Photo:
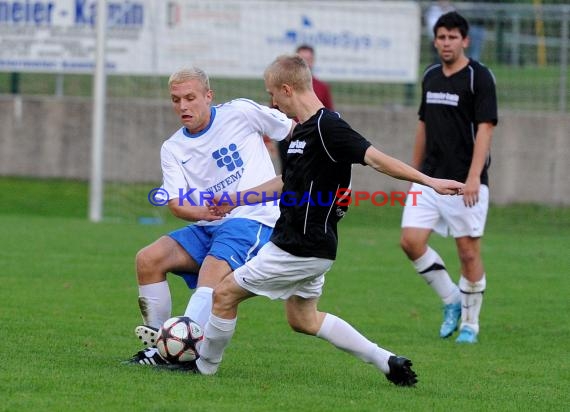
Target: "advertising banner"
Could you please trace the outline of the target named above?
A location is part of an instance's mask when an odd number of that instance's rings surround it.
[[[419,3],[410,1],[338,1],[186,0],[163,1],[159,0],[111,0],[106,2],[108,9],[106,55],[107,74],[166,75],[183,66],[195,65],[204,69],[212,76],[240,78],[259,78],[267,65],[279,54],[292,53],[299,44],[312,44],[317,54],[316,74],[325,80],[415,82],[418,73],[421,20]],[[0,1],[0,71],[79,73],[92,73],[95,62],[96,0],[36,0]]]

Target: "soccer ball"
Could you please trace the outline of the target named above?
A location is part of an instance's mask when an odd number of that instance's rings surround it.
[[[159,330],[156,345],[158,351],[161,357],[171,363],[181,363],[190,362],[195,360],[199,357],[195,344],[204,338],[202,327],[188,317],[182,316],[176,316],[165,321]]]

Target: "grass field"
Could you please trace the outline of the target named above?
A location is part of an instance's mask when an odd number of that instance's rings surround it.
[[[339,257],[328,277],[321,309],[340,315],[382,346],[412,358],[420,380],[416,388],[395,388],[379,372],[320,340],[291,332],[284,321],[282,304],[259,298],[246,302],[240,310],[238,328],[218,375],[210,377],[156,371],[148,368],[122,365],[121,361],[140,349],[132,331],[139,320],[133,260],[137,250],[180,223],[169,219],[162,225],[139,225],[135,223],[88,223],[85,218],[85,186],[79,182],[33,182],[15,179],[0,179],[0,225],[2,232],[0,254],[0,319],[2,343],[0,373],[0,411],[344,411],[521,411],[568,411],[570,374],[569,278],[570,260],[570,209],[531,206],[491,207],[483,251],[488,273],[488,287],[482,312],[480,344],[465,347],[437,337],[441,314],[438,300],[413,270],[398,247],[400,209],[392,208],[354,207],[341,224]],[[458,265],[451,240],[434,237],[433,244],[444,258],[450,271],[457,275]],[[179,279],[171,278],[175,314],[183,311],[189,293]]]

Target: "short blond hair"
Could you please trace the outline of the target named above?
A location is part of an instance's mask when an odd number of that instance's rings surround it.
[[[294,55],[282,55],[277,57],[266,69],[264,73],[264,77],[268,84],[279,86],[283,84],[287,84],[297,91],[303,91],[312,90],[312,77],[310,68],[303,58],[296,54]]]
[[[210,85],[209,78],[205,71],[197,67],[190,67],[181,69],[175,72],[169,77],[168,84],[169,88],[173,83],[180,83],[191,80],[197,80],[203,85],[206,90],[210,90]]]

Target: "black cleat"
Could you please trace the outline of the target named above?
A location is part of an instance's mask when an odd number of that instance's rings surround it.
[[[393,383],[398,386],[414,386],[418,381],[416,373],[411,369],[412,363],[409,359],[399,356],[390,356],[388,363],[390,369],[390,373],[386,374],[386,378]]]
[[[122,363],[129,364],[136,364],[153,366],[166,365],[169,363],[161,357],[156,348],[148,348],[142,350],[138,352],[129,359]]]
[[[156,348],[147,348],[138,352],[129,359],[123,362],[123,364],[141,365],[152,366],[159,370],[163,370],[196,374],[200,374],[195,361],[176,363],[170,363],[161,357]]]
[[[177,372],[181,372],[195,374],[200,374],[195,361],[190,362],[176,363],[169,363],[157,365],[157,370],[164,370]]]

